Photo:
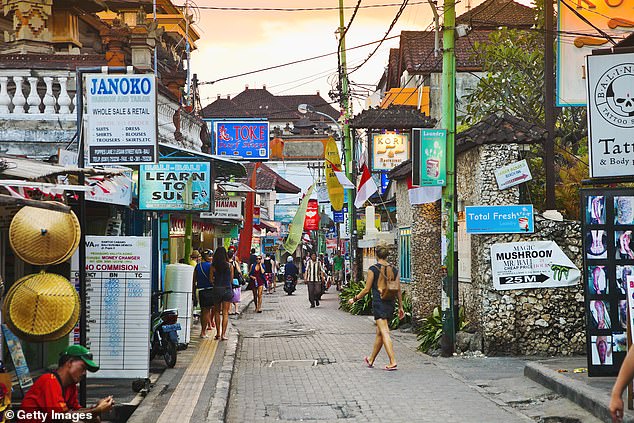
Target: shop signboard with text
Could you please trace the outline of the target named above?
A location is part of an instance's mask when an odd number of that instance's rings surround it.
[[[372,153],[373,159],[373,163],[372,167],[374,171],[383,170],[390,170],[409,158],[409,134],[386,133],[384,134],[373,134],[373,149]]]
[[[465,209],[465,216],[466,232],[470,234],[489,234],[512,233],[534,233],[534,217],[532,205],[506,205],[504,206],[467,206]]]
[[[242,219],[242,211],[243,197],[234,196],[230,197],[217,197],[215,200],[215,212],[201,212],[200,215],[201,218],[227,219],[240,220]]]
[[[141,165],[139,172],[139,210],[189,210],[208,211],[210,207],[210,162],[160,162],[159,164],[149,165]]]
[[[229,156],[239,159],[245,159],[264,160],[269,158],[269,121],[231,120],[213,122],[213,130],[215,142],[215,154]]]
[[[525,159],[505,166],[494,170],[494,172],[499,189],[502,190],[515,186],[528,181],[532,180],[532,175]]]
[[[319,230],[320,214],[319,216],[318,201],[315,199],[310,199],[307,206],[306,213],[304,221],[304,231]]]
[[[628,176],[634,175],[634,140],[631,135],[634,128],[634,98],[631,93],[634,85],[634,53],[623,54],[591,55],[587,57],[588,81],[588,104],[587,108],[588,122],[588,138],[590,162],[590,177],[605,177]]]
[[[414,128],[412,131],[412,144],[413,148],[412,163],[412,184],[416,186],[446,186],[446,147],[447,131],[444,129],[426,129]]]
[[[287,224],[292,223],[294,217],[300,205],[296,204],[275,204],[274,213],[274,219],[275,221]]]
[[[88,74],[85,81],[86,87],[86,132],[85,136],[88,162],[91,165],[157,163],[157,104],[156,77],[152,74]]]

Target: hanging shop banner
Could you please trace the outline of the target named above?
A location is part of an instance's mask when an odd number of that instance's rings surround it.
[[[466,232],[472,234],[489,234],[512,233],[534,233],[534,217],[532,205],[508,205],[506,206],[467,206],[465,209],[465,214]]]
[[[265,160],[269,158],[269,125],[268,121],[252,121],[228,120],[226,121],[214,121],[213,127],[214,131],[215,147],[216,154],[230,156],[234,158]]]
[[[154,165],[141,165],[139,173],[139,209],[144,210],[201,210],[208,211],[210,207],[210,162],[161,162]]]
[[[275,221],[287,224],[292,222],[295,215],[299,207],[299,204],[275,204],[274,215],[274,219]]]
[[[253,210],[253,225],[260,225],[261,212],[261,208],[259,206],[255,206]]]
[[[16,376],[20,386],[23,390],[32,386],[33,382],[27,362],[25,358],[20,340],[5,324],[2,324],[2,335],[4,338],[13,363],[14,365]],[[9,392],[11,392],[11,386],[9,386]]]
[[[326,183],[329,200],[333,209],[336,210],[341,210],[344,202],[344,189],[337,177],[333,169],[333,165],[336,169],[341,170],[341,161],[337,144],[333,138],[330,137],[325,147],[325,156],[324,167]]]
[[[318,201],[314,199],[310,199],[308,203],[306,211],[306,216],[304,220],[304,231],[316,230],[320,229],[319,228],[320,216],[319,214]]]
[[[504,166],[495,170],[494,172],[499,189],[502,190],[515,186],[528,181],[532,180],[532,175],[525,159],[520,161]]]
[[[409,134],[386,133],[386,134],[372,134],[373,146],[372,154],[373,160],[372,170],[390,170],[409,159]]]
[[[115,175],[109,178],[97,177],[85,177],[85,184],[91,186],[91,191],[86,194],[86,200],[96,202],[129,206],[132,198],[132,172],[127,172],[123,175]]]
[[[85,81],[86,91],[86,132],[85,137],[89,165],[157,163],[157,103],[156,80],[153,74],[130,75],[126,74],[88,74]]]
[[[632,279],[634,275],[634,196],[631,189],[619,189],[601,188],[601,189],[581,189],[581,216],[585,279],[584,284],[586,319],[587,356],[589,376],[616,376],[626,355],[628,323],[627,319],[628,299],[632,301],[632,294],[627,291],[632,289]]]
[[[446,186],[446,147],[447,131],[443,129],[424,129],[414,128],[412,131],[412,144],[413,148],[412,163],[412,184],[416,186]]]
[[[495,289],[500,290],[537,288],[548,288],[570,286],[576,285],[580,279],[580,271],[554,241],[531,241],[529,242],[520,242],[493,244],[490,251],[491,255],[493,284]]]
[[[202,218],[229,219],[242,220],[242,213],[243,197],[233,196],[231,197],[217,197],[215,200],[215,212],[201,212],[199,216]]]
[[[100,367],[99,372],[89,374],[88,378],[147,378],[149,374],[149,350],[150,316],[152,245],[152,237],[130,237],[86,236],[86,256],[87,328],[88,344],[96,362]],[[79,277],[79,255],[75,253],[71,262],[71,271],[76,281]]]
[[[386,171],[382,171],[380,177],[380,185],[381,195],[383,195],[387,190],[390,181],[388,177],[388,172]]]
[[[214,229],[214,238],[238,238],[239,229],[238,231],[238,225],[216,225]]]
[[[603,177],[630,176],[634,175],[634,143],[631,135],[634,128],[634,99],[632,95],[632,89],[634,78],[634,53],[627,54],[591,55],[587,57],[588,80],[588,138],[590,162],[590,177]]]
[[[586,71],[584,58],[592,53],[592,49],[612,47],[612,43],[601,32],[613,37],[616,42],[631,34],[634,18],[634,12],[631,2],[620,0],[558,0],[558,30],[556,68],[557,107],[586,106]]]

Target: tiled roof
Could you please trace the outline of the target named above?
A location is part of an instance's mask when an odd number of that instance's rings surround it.
[[[456,152],[460,152],[465,151],[478,145],[487,144],[516,143],[521,144],[542,143],[546,140],[547,131],[537,125],[507,114],[498,115],[493,114],[466,130],[456,135]]]
[[[308,104],[314,106],[316,110],[327,114],[335,119],[339,117],[340,113],[318,94],[308,95],[295,95],[277,96],[264,89],[247,89],[231,99],[220,98],[203,108],[202,115],[206,118],[267,118],[271,120],[297,121],[302,115],[297,110],[298,104]],[[310,120],[318,121],[322,119],[315,114]]]
[[[517,28],[530,29],[535,23],[535,10],[512,0],[487,0],[456,18],[456,24],[466,24],[474,28],[497,28],[503,26],[510,28]]]
[[[275,191],[278,193],[283,193],[296,194],[301,192],[301,189],[289,181],[283,178],[264,163],[261,163],[257,171],[256,190],[266,190]],[[247,162],[249,163],[243,163],[247,172],[246,184],[250,185],[251,176],[252,176],[255,163]]]
[[[400,74],[406,70],[410,73],[425,74],[442,71],[442,54],[434,55],[434,49],[435,39],[433,31],[401,31],[399,51],[401,52],[400,63]],[[487,42],[493,30],[486,30],[474,29],[465,37],[456,38],[455,44],[456,62],[456,71],[468,71],[481,70],[482,66],[482,60],[475,55],[474,44],[477,42]],[[440,39],[440,49],[444,45]]]
[[[350,128],[387,129],[434,128],[436,120],[419,112],[415,106],[390,105],[387,109],[376,108],[372,108],[364,110],[353,118],[350,123]]]
[[[395,48],[390,49],[388,66],[387,73],[387,90],[392,88],[396,88],[400,86],[399,60],[400,54],[400,50]]]
[[[412,170],[412,159],[407,159],[392,169],[388,172],[387,176],[389,180],[401,180],[405,179],[409,176],[411,176]]]

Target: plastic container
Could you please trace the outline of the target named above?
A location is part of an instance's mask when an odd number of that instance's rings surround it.
[[[170,264],[166,266],[165,274],[164,291],[174,291],[167,296],[167,301],[166,308],[174,308],[178,309],[178,321],[182,327],[179,333],[179,342],[189,344],[191,337],[191,329],[193,309],[192,294],[192,284],[194,267],[186,264]]]

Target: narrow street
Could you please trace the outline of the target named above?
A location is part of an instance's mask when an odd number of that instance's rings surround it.
[[[534,421],[508,406],[494,402],[488,397],[430,361],[427,356],[415,352],[415,336],[411,334],[394,336],[395,346],[399,370],[392,372],[382,370],[388,359],[382,351],[373,370],[364,366],[363,357],[369,353],[374,339],[374,327],[370,318],[354,316],[339,310],[337,294],[333,287],[324,297],[319,308],[310,309],[306,296],[306,285],[299,285],[295,295],[289,297],[280,289],[276,294],[264,296],[263,314],[255,314],[251,305],[239,320],[233,321],[241,333],[226,417],[227,422],[295,421],[351,419],[347,421],[406,422],[517,422]]]

